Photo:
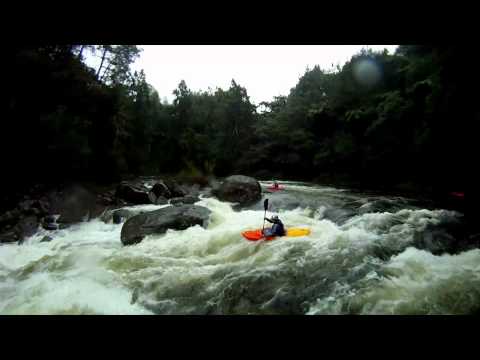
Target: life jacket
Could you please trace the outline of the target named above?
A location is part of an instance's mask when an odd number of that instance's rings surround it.
[[[272,226],[272,234],[278,236],[283,236],[285,235],[285,231],[283,223],[279,220],[276,220]]]

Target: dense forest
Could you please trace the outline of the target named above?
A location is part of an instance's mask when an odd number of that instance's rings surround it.
[[[183,80],[177,87],[173,103],[161,102],[159,95],[148,82],[143,71],[133,72],[130,66],[141,53],[141,49],[131,45],[56,45],[48,46],[13,47],[6,52],[7,65],[5,73],[7,94],[6,110],[1,123],[0,138],[4,186],[1,193],[5,206],[14,193],[38,183],[54,183],[60,181],[86,181],[113,182],[132,175],[178,174],[197,177],[216,176],[220,177],[236,173],[255,176],[261,179],[298,179],[332,183],[347,182],[368,188],[395,186],[422,187],[441,192],[464,191],[466,184],[463,129],[470,119],[463,103],[465,96],[460,85],[463,52],[455,46],[401,45],[394,54],[363,50],[336,70],[307,69],[288,95],[277,97],[271,102],[252,104],[245,88],[232,79],[230,88],[193,92]],[[96,54],[101,61],[97,69],[86,66],[86,54]]]

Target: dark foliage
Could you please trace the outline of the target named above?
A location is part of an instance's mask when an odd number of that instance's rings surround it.
[[[5,75],[7,100],[0,131],[0,143],[5,186],[2,191],[5,206],[15,193],[38,183],[52,183],[71,180],[116,181],[129,174],[227,175],[239,173],[267,178],[277,177],[309,180],[327,179],[331,181],[345,179],[373,187],[411,184],[429,187],[436,191],[464,191],[466,170],[463,130],[471,117],[464,102],[466,98],[461,84],[464,52],[454,46],[400,46],[396,53],[362,51],[336,71],[324,71],[318,67],[308,69],[288,95],[260,105],[261,112],[251,103],[246,90],[233,80],[228,90],[192,92],[183,81],[178,86],[173,104],[162,103],[157,93],[147,82],[144,73],[131,73],[129,66],[140,53],[136,46],[122,45],[112,46],[64,45],[10,48],[6,53],[7,65]],[[89,67],[81,60],[88,51],[97,53],[102,62],[97,70]]]

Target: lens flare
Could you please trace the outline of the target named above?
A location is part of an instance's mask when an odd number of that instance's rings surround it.
[[[356,81],[361,85],[367,87],[372,87],[379,83],[382,76],[381,70],[376,62],[372,59],[362,59],[355,64],[353,68],[353,74]]]

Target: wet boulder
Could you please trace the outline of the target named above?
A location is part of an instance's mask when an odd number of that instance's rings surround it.
[[[164,205],[168,204],[168,200],[165,197],[161,196],[157,198],[154,204],[157,205]]]
[[[56,222],[56,217],[53,215],[48,215],[43,218],[41,223],[42,227],[46,230],[57,230],[59,226]]]
[[[13,230],[9,230],[2,233],[0,233],[0,243],[9,243],[16,242],[19,240],[19,236],[17,231]]]
[[[123,222],[136,215],[141,214],[145,212],[144,210],[134,209],[117,208],[117,209],[108,210],[103,213],[100,218],[104,223],[109,223],[111,222],[115,224],[119,224]]]
[[[119,184],[116,190],[115,196],[120,199],[132,204],[150,204],[151,202],[149,197],[149,193],[146,188],[142,187],[142,186],[131,183],[125,182],[121,182],[123,183]]]
[[[137,215],[127,220],[124,224],[121,231],[121,240],[124,245],[131,245],[141,242],[146,235],[165,233],[168,229],[183,230],[195,225],[200,225],[206,227],[211,211],[204,207],[193,205],[182,205],[180,206],[171,206],[142,214]]]
[[[212,194],[222,201],[235,202],[241,205],[248,205],[260,200],[261,198],[261,187],[259,182],[255,179],[251,177],[240,175],[234,175],[225,179],[219,187],[212,190]]]
[[[112,222],[115,224],[119,224],[123,222],[136,215],[143,213],[143,211],[137,211],[125,209],[119,209],[112,212]]]
[[[164,182],[158,182],[153,185],[153,186],[150,191],[150,196],[154,195],[155,196],[154,201],[150,201],[155,204],[156,199],[160,197],[162,197],[167,198],[167,199],[172,197],[172,194],[170,190],[166,185]]]
[[[167,198],[162,195],[157,196],[153,191],[150,191],[148,194],[149,198],[151,203],[157,205],[163,205],[168,203],[168,202]]]
[[[56,230],[59,228],[59,224],[53,223],[48,223],[42,222],[42,225],[43,229],[51,231]]]
[[[187,191],[182,188],[177,182],[173,180],[168,179],[163,181],[163,183],[166,185],[170,192],[172,198],[175,197],[182,197],[186,195],[187,195]]]
[[[196,202],[200,201],[200,197],[191,195],[187,195],[183,197],[178,197],[170,199],[170,203],[173,205],[184,204],[193,204]]]
[[[53,240],[53,238],[49,236],[44,236],[40,241],[40,243],[45,242],[49,242]]]
[[[59,193],[54,195],[51,201],[50,214],[61,214],[57,220],[57,223],[70,224],[81,222],[87,220],[92,212],[94,211],[96,204],[96,196],[82,186],[72,186]]]
[[[26,217],[21,219],[19,223],[17,225],[16,230],[18,234],[19,241],[22,242],[27,237],[29,237],[35,234],[38,230],[39,224],[38,220],[36,216],[28,216]]]
[[[470,249],[472,244],[468,240],[463,221],[461,219],[453,217],[447,218],[441,218],[438,224],[427,224],[422,231],[416,231],[414,234],[414,241],[413,245],[417,248],[427,250],[435,255],[440,255],[444,253],[455,254],[461,251]]]

